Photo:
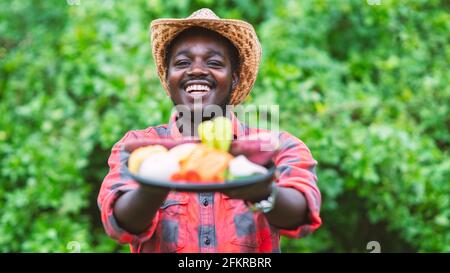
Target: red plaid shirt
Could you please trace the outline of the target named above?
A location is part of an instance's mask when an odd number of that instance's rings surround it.
[[[98,198],[98,203],[101,213],[101,218],[107,234],[121,243],[130,243],[131,252],[280,252],[280,235],[296,238],[300,238],[317,229],[321,224],[321,219],[319,215],[321,200],[321,194],[316,184],[317,180],[315,169],[316,163],[305,143],[285,132],[279,132],[280,151],[274,160],[280,175],[276,182],[278,186],[293,188],[303,193],[306,198],[309,210],[309,223],[292,230],[279,229],[271,226],[263,213],[251,213],[242,200],[231,199],[220,193],[197,193],[171,192],[153,218],[149,220],[150,226],[144,233],[136,235],[129,233],[118,225],[113,213],[115,201],[124,193],[138,187],[137,183],[126,176],[123,170],[129,155],[122,147],[123,143],[135,139],[169,137],[177,139],[182,137],[175,123],[175,115],[172,115],[169,124],[152,127],[142,130],[129,131],[120,141],[113,146],[108,162],[110,169],[102,184]],[[239,122],[235,116],[231,115],[235,137],[239,138],[246,135],[265,131],[261,129],[247,127]]]

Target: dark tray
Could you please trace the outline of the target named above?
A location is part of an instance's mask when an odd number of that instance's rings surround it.
[[[260,142],[253,140],[237,140],[233,141],[229,152],[235,156],[240,155],[244,155],[250,160],[260,165],[264,166],[268,169],[268,173],[256,175],[249,177],[226,181],[221,183],[213,182],[201,182],[197,183],[177,181],[177,182],[152,179],[145,178],[138,175],[133,174],[129,171],[127,166],[126,170],[127,174],[142,185],[149,187],[161,188],[175,191],[194,192],[211,192],[216,191],[225,193],[230,192],[235,190],[244,191],[256,189],[260,187],[260,183],[265,183],[270,184],[274,179],[275,172],[276,168],[272,161],[272,157],[275,155],[276,151],[262,151],[256,148]],[[169,149],[178,145],[185,143],[198,143],[198,140],[186,139],[181,140],[165,139],[160,139],[156,140],[141,140],[125,143],[125,151],[131,152],[140,147],[150,145],[162,145]]]

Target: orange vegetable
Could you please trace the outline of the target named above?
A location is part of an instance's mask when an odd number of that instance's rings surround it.
[[[213,150],[208,153],[204,155],[199,163],[199,168],[198,166],[197,171],[201,177],[202,181],[216,181],[220,182],[224,181],[223,174],[226,169],[227,169],[229,161],[233,158],[231,155],[226,152],[221,151],[217,150]]]
[[[181,163],[180,171],[177,175],[173,176],[173,180],[178,181],[183,180],[193,182],[220,182],[224,181],[223,173],[228,167],[228,163],[234,157],[226,152],[211,148],[201,144],[184,160]]]
[[[202,144],[199,144],[193,152],[191,152],[189,156],[181,162],[181,168],[180,173],[182,174],[189,170],[196,170],[198,166],[198,164],[201,159],[201,158],[211,149],[206,146]]]

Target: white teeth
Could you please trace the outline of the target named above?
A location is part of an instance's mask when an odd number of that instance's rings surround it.
[[[195,85],[191,85],[186,88],[186,92],[199,91],[205,91],[209,92],[210,91],[210,87],[206,85],[201,85],[193,84]]]

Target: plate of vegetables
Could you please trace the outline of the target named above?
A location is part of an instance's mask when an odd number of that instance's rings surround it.
[[[264,140],[256,136],[248,136],[244,139],[233,140],[231,123],[226,117],[218,117],[213,120],[202,122],[198,129],[200,140],[191,138],[187,139],[175,140],[170,138],[137,140],[125,143],[125,149],[130,155],[126,164],[128,174],[136,181],[145,186],[163,188],[176,191],[199,192],[215,191],[224,192],[245,188],[246,191],[258,187],[263,183],[269,184],[274,180],[275,172],[275,167],[272,159],[277,151],[276,147],[268,148],[272,145],[269,139]]]

